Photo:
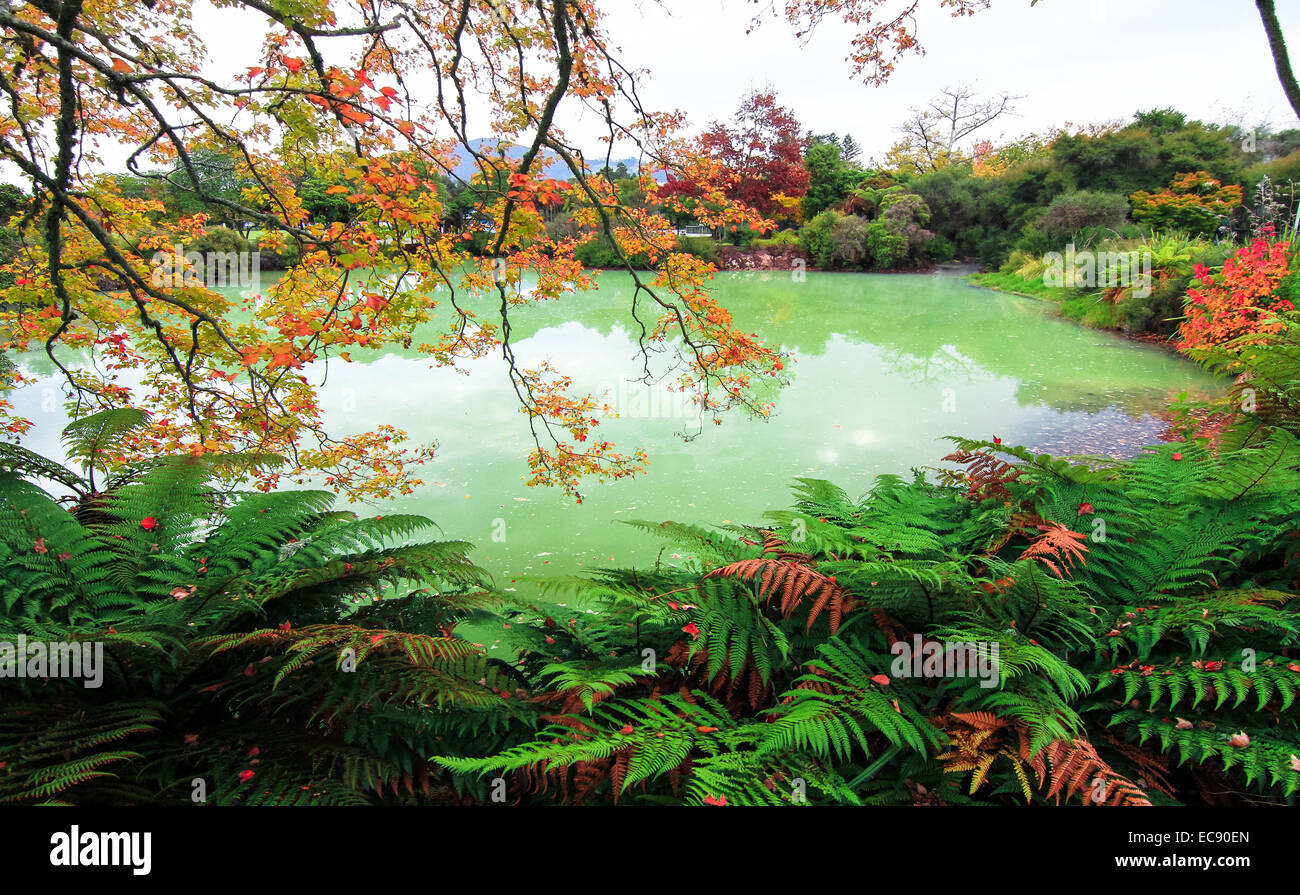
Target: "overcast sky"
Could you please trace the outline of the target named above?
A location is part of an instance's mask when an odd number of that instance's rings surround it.
[[[921,0],[917,32],[927,55],[905,55],[888,84],[874,88],[852,79],[847,54],[853,30],[840,22],[824,22],[805,43],[794,37],[792,27],[770,15],[748,34],[755,9],[767,8],[768,0],[604,0],[606,29],[626,66],[650,72],[638,84],[644,101],[652,109],[678,109],[686,113],[694,131],[732,115],[742,95],[752,89],[773,89],[809,130],[852,134],[868,155],[881,158],[898,137],[895,130],[912,106],[920,106],[945,86],[966,84],[985,94],[1020,94],[1016,116],[999,119],[977,136],[996,141],[1062,125],[1131,119],[1135,110],[1171,106],[1201,120],[1278,128],[1298,125],[1281,90],[1254,0],[1043,0],[1031,9],[1030,0],[993,0],[993,8],[954,20],[935,0]],[[213,75],[237,73],[256,63],[261,41],[250,38],[248,13],[197,4],[196,25],[210,50]],[[595,117],[574,118],[579,106],[571,101],[562,105],[560,119],[570,139],[590,155],[604,154]],[[1300,68],[1300,0],[1278,0],[1279,16]],[[488,136],[490,124],[481,116],[472,136]]]
[[[1072,122],[1077,124],[1130,118],[1137,109],[1171,106],[1202,120],[1282,127],[1297,124],[1278,82],[1266,37],[1253,0],[1043,0],[1031,8],[1029,0],[993,0],[992,9],[955,20],[933,0],[922,0],[917,33],[927,55],[904,57],[887,86],[876,88],[851,80],[851,64],[845,60],[853,30],[843,24],[826,22],[803,45],[783,22],[771,18],[747,35],[754,4],[735,0],[617,0],[607,5],[607,27],[627,62],[652,70],[642,89],[651,106],[681,108],[697,126],[730,116],[745,91],[772,87],[806,127],[818,132],[852,133],[868,153],[880,157],[898,137],[894,130],[908,112],[946,86],[964,82],[986,93],[1023,94],[1017,117],[995,121],[981,137],[1014,136]],[[1278,0],[1279,16],[1296,64],[1300,67],[1300,0]]]

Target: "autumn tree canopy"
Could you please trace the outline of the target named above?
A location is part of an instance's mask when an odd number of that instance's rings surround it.
[[[73,415],[129,404],[154,414],[126,454],[239,452],[287,455],[291,477],[317,473],[348,495],[403,493],[418,483],[413,467],[432,453],[392,427],[338,438],[324,429],[316,391],[328,365],[391,346],[416,347],[441,366],[500,351],[534,439],[529,482],[575,490],[584,475],[625,476],[640,470],[645,456],[600,438],[601,396],[572,394],[563,371],[517,365],[511,343],[511,308],[593,287],[573,250],[603,234],[624,253],[648,254],[658,270],[638,274],[628,312],[646,350],[680,354],[679,382],[710,416],[737,406],[765,414],[751,387],[784,368],[777,354],[737,328],[704,288],[712,270],[701,260],[679,253],[667,217],[677,200],[657,194],[656,170],[671,170],[708,201],[701,218],[716,226],[763,222],[724,191],[726,177],[716,161],[678,138],[678,118],[641,107],[630,74],[609,51],[597,4],[588,0],[305,0],[239,0],[221,5],[246,34],[263,34],[258,63],[230,79],[212,73],[210,39],[193,27],[191,1],[37,0],[0,8],[1,153],[32,195],[17,222],[24,243],[0,300],[0,350],[42,350],[63,374]],[[258,233],[263,251],[294,247],[301,260],[256,301],[243,306],[181,270],[160,271],[160,257],[202,235],[212,222],[204,212],[171,217],[148,191],[124,191],[111,169],[120,154],[130,175],[191,195]],[[561,129],[562,108],[586,107],[604,120],[611,144],[632,145],[641,158],[642,207],[628,207],[598,170],[610,160],[587,160]],[[474,157],[474,208],[447,214],[457,147]],[[551,238],[542,225],[542,210],[560,203],[570,208],[580,235]],[[435,340],[413,346],[415,328],[434,320],[449,321]],[[560,159],[573,176],[559,182],[541,174],[545,159]],[[313,214],[329,197],[346,199],[345,213]],[[485,133],[520,152],[497,152],[472,139]],[[8,431],[19,434],[31,423],[7,416]],[[279,474],[261,471],[262,486],[273,486]]]
[[[774,92],[752,92],[744,97],[732,123],[716,123],[702,135],[701,142],[705,150],[718,160],[732,180],[726,192],[729,196],[769,217],[779,217],[788,212],[793,203],[808,191],[809,176],[803,162],[805,146],[801,127],[793,112],[779,104]]]

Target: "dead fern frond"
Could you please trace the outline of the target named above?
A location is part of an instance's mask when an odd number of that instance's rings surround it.
[[[1068,572],[1063,572],[1057,562],[1063,563],[1067,570],[1074,568],[1076,560],[1082,565],[1086,564],[1085,555],[1088,549],[1084,543],[1086,536],[1073,531],[1058,522],[1046,521],[1036,526],[1043,534],[1036,537],[1018,558],[1019,561],[1036,559],[1045,565],[1061,579],[1067,577]]]
[[[781,560],[760,558],[735,562],[711,571],[705,575],[705,579],[720,577],[759,582],[759,597],[769,604],[774,597],[779,597],[779,611],[788,619],[805,599],[812,600],[806,628],[810,631],[821,611],[828,611],[831,634],[836,632],[844,615],[862,604],[841,588],[833,576],[827,576],[800,564]]]
[[[1094,746],[1085,739],[1080,738],[1072,740],[1055,740],[1030,762],[1038,774],[1040,785],[1048,783],[1048,768],[1050,767],[1050,784],[1045,795],[1060,804],[1062,798],[1067,801],[1078,794],[1087,805],[1126,806],[1150,806],[1151,802],[1142,789],[1117,772],[1097,754]]]
[[[786,550],[789,543],[769,530],[761,530],[764,539],[763,544],[763,554],[771,554],[783,561],[807,565],[813,558],[811,554]]]
[[[1023,473],[1022,469],[998,458],[989,452],[981,450],[971,451],[959,450],[944,456],[943,460],[962,464],[966,467],[964,482],[967,488],[966,497],[973,500],[980,500],[992,498],[1005,499],[1011,496],[1005,485],[1018,479]]]

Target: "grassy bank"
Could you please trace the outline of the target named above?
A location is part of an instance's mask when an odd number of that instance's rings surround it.
[[[1124,330],[1116,305],[1107,301],[1102,291],[1049,286],[1045,284],[1041,275],[1034,277],[1025,277],[1015,272],[992,271],[967,275],[966,279],[974,285],[994,290],[1051,302],[1058,305],[1059,315],[1093,328],[1112,330]]]

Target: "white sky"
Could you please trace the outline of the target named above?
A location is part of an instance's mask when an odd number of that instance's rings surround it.
[[[993,122],[980,137],[1015,136],[1071,122],[1078,124],[1130,118],[1136,110],[1170,106],[1201,120],[1278,128],[1297,125],[1277,78],[1263,28],[1253,0],[1043,0],[1031,9],[1029,0],[995,0],[991,9],[955,20],[933,0],[922,0],[917,32],[927,55],[903,57],[887,85],[875,88],[850,80],[851,64],[845,60],[852,30],[838,22],[822,24],[805,47],[784,23],[772,18],[746,36],[754,4],[729,0],[613,0],[606,25],[627,63],[652,69],[642,94],[652,106],[681,108],[697,127],[731,116],[743,92],[771,87],[807,128],[820,132],[852,133],[868,155],[881,156],[898,137],[894,130],[912,106],[921,106],[942,87],[964,82],[985,93],[1023,94],[1018,116]],[[1279,15],[1295,67],[1300,68],[1300,0],[1278,0]]]
[[[1043,0],[1031,9],[1029,0],[993,0],[993,8],[956,20],[934,0],[921,0],[917,31],[927,55],[905,55],[888,84],[877,89],[852,79],[847,55],[853,29],[839,22],[825,21],[805,44],[794,37],[790,26],[771,15],[747,35],[754,10],[768,7],[765,0],[604,0],[606,30],[626,66],[649,71],[638,83],[642,98],[651,109],[684,111],[696,132],[715,120],[729,120],[744,92],[772,88],[808,130],[852,134],[864,148],[864,156],[881,158],[897,138],[896,128],[911,106],[922,106],[944,86],[966,84],[985,94],[1022,94],[1017,116],[999,119],[977,135],[995,141],[1070,123],[1081,124],[1120,119],[1128,121],[1136,110],[1170,106],[1201,120],[1281,129],[1298,125],[1279,85],[1263,28],[1252,0]],[[222,80],[258,62],[261,32],[250,34],[249,22],[260,17],[198,3],[194,22],[212,57],[208,74]],[[596,116],[574,117],[580,108],[572,101],[561,104],[559,119],[569,138],[591,156],[604,155]],[[1300,0],[1277,0],[1284,33],[1291,38],[1292,64],[1300,70]],[[102,146],[105,165],[119,170],[127,154],[118,147]],[[489,136],[489,122],[482,116],[470,136]],[[895,9],[905,0],[888,0]]]

